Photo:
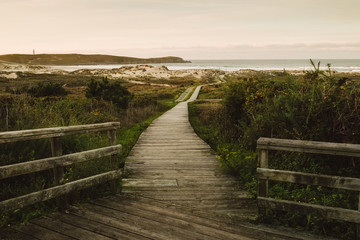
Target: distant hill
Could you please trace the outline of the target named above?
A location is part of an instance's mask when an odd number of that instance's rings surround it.
[[[72,54],[39,54],[35,55],[19,54],[10,54],[8,55],[0,55],[0,60],[8,62],[16,63],[20,64],[43,65],[98,65],[121,64],[139,64],[162,63],[184,63],[188,62],[179,57],[173,57],[149,58],[148,59],[127,57],[122,56],[102,55],[94,55]]]

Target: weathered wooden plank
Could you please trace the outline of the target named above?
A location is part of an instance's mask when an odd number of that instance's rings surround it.
[[[161,169],[144,169],[146,168],[138,169],[129,169],[125,168],[125,172],[130,172],[132,177],[139,178],[172,178],[170,177],[176,178],[180,178],[184,176],[193,177],[193,178],[206,177],[215,177],[219,175],[221,175],[220,171],[215,171],[211,169],[204,169],[200,171],[201,170],[193,169],[172,169],[170,170],[168,169],[165,171]]]
[[[205,239],[219,239],[210,236],[205,232],[201,233],[197,233],[189,230],[190,225],[189,223],[187,228],[177,226],[173,224],[163,224],[160,220],[163,216],[153,213],[151,217],[143,217],[136,214],[130,213],[123,211],[121,207],[116,209],[113,205],[106,206],[95,204],[88,205],[83,205],[89,210],[102,214],[106,216],[115,218],[119,221],[124,222],[131,224],[133,229],[137,227],[137,231],[142,231],[146,236],[153,237],[156,239]]]
[[[64,127],[48,128],[36,129],[28,130],[12,131],[4,132],[0,133],[0,143],[8,143],[12,142],[29,140],[36,139],[46,138],[57,137],[75,134],[80,134],[94,132],[111,130],[115,130],[120,127],[120,122],[109,122],[107,123],[92,124],[84,125],[68,126]]]
[[[108,225],[105,219],[100,220],[98,219],[93,219],[89,220],[79,216],[72,214],[71,209],[69,213],[65,215],[63,214],[55,214],[50,216],[50,217],[83,229],[106,236],[113,239],[130,240],[147,240],[150,238],[146,238],[140,235],[136,234]]]
[[[150,234],[147,230],[140,227],[136,224],[129,223],[128,221],[122,221],[117,218],[114,216],[107,214],[105,214],[101,211],[97,211],[91,208],[87,209],[82,206],[78,208],[74,208],[70,209],[70,213],[73,215],[78,216],[85,219],[89,221],[92,221],[99,222],[120,230],[120,231],[124,231],[128,232],[132,235],[138,235],[142,237],[142,238],[155,239],[163,239],[165,240],[170,239],[154,232],[155,233],[150,232]],[[115,214],[119,212],[114,211]]]
[[[133,178],[129,179],[123,179],[122,182],[122,186],[125,187],[169,187],[178,187],[177,180],[175,179],[136,179]]]
[[[221,239],[247,239],[243,236],[240,236],[234,233],[229,232],[221,229],[215,229],[195,222],[189,217],[186,221],[176,216],[172,215],[165,208],[161,213],[153,210],[160,210],[158,209],[140,209],[136,207],[125,205],[120,202],[105,200],[101,199],[96,201],[96,205],[97,204],[104,206],[111,207],[119,211],[129,214],[138,216],[149,219],[154,219],[164,225],[174,226],[184,230],[184,236],[186,236],[188,231],[194,233],[192,238],[196,238],[197,233],[198,235],[205,238],[208,236],[211,237],[215,237]]]
[[[207,200],[232,199],[236,199],[240,201],[240,200],[245,199],[249,199],[249,197],[247,193],[242,191],[234,191],[230,193],[228,192],[210,192],[206,193],[202,192],[186,191],[176,192],[172,191],[170,192],[146,192],[146,197],[148,197],[154,199],[162,200],[167,201],[172,201],[177,200],[175,201],[184,200]]]
[[[205,193],[222,192],[226,192],[239,191],[238,187],[226,186],[213,186],[183,187],[173,187],[157,186],[153,186],[133,187],[129,187],[129,188],[124,186],[123,191],[124,192],[128,193],[129,192],[139,192],[143,191],[144,193],[149,191],[158,192],[176,192],[180,193],[185,191],[186,192],[191,192],[196,193],[200,192]]]
[[[310,141],[292,140],[287,139],[265,138],[259,138],[257,142],[257,148],[259,149],[278,150],[299,152],[308,153],[313,153],[333,155],[350,156],[360,157],[360,144],[335,143],[327,142]]]
[[[43,227],[30,223],[24,223],[26,224],[14,226],[13,228],[18,231],[37,239],[42,240],[72,240],[75,238],[72,238],[66,235],[66,233],[59,233],[55,232]]]
[[[233,221],[227,221],[230,219],[223,218],[217,214],[213,214],[209,211],[202,211],[204,210],[197,211],[195,207],[193,208],[186,207],[166,201],[167,202],[155,200],[151,198],[136,197],[136,198],[126,195],[126,199],[124,202],[124,196],[119,196],[111,197],[108,199],[118,203],[120,200],[123,205],[130,205],[139,209],[149,210],[155,212],[157,212],[162,215],[166,215],[174,217],[193,223],[201,224],[202,225],[236,234],[241,239],[248,237],[258,239],[277,240],[284,239],[288,240],[301,239],[316,239],[311,237],[303,238],[298,234],[299,238],[294,237],[294,234],[286,232],[289,237],[284,236],[284,232],[279,232],[274,229],[269,229],[271,228],[264,229],[260,226],[247,224],[245,221],[237,222],[235,226]],[[317,237],[317,239],[326,239]],[[230,238],[222,238],[226,240]]]
[[[351,222],[356,223],[360,223],[360,211],[338,208],[322,206],[304,203],[300,203],[291,201],[274,199],[271,198],[257,197],[259,207],[264,207],[279,210],[291,212],[295,212],[303,214],[310,214],[318,216],[324,218],[329,219],[333,219]]]
[[[62,185],[65,183],[64,172],[64,168],[63,166],[55,165],[53,169],[54,177],[54,184],[57,185]],[[57,157],[62,155],[62,149],[61,138],[59,137],[54,137],[52,138],[51,139],[51,145],[52,157]],[[63,196],[61,196],[56,198],[57,205],[59,210],[63,212],[66,208],[67,204],[67,199]]]
[[[127,170],[136,170],[147,169],[151,170],[156,169],[160,169],[164,171],[164,172],[168,170],[193,170],[194,167],[198,168],[196,169],[199,170],[210,170],[208,171],[217,170],[213,168],[215,167],[213,166],[200,165],[190,166],[175,166],[177,165],[171,166],[155,166],[147,165],[149,166],[140,165],[140,164],[135,166],[133,165],[126,166]],[[219,169],[218,171],[220,171]]]
[[[277,181],[294,183],[301,184],[315,185],[328,187],[332,188],[336,188],[356,191],[360,191],[360,178],[355,178],[335,176],[315,174],[306,173],[289,171],[277,170],[271,169],[257,168],[258,177],[261,179],[273,180]]]
[[[77,162],[82,162],[111,155],[119,153],[121,150],[121,145],[107,147],[76,153],[43,159],[27,162],[16,164],[4,166],[0,166],[0,179],[36,172],[44,170],[50,169],[56,166],[67,166],[73,164]]]
[[[31,221],[31,223],[38,225],[38,226],[43,227],[55,232],[60,233],[65,233],[66,235],[76,239],[89,239],[106,240],[110,240],[111,238],[86,230],[82,228],[79,228],[70,224],[59,221],[57,219],[53,219],[48,217],[41,217]]]
[[[24,207],[39,202],[48,200],[62,195],[67,194],[73,191],[82,189],[86,188],[106,182],[112,180],[116,179],[122,176],[122,170],[115,170],[106,173],[100,174],[72,182],[62,185],[57,186],[36,192],[32,193],[22,196],[10,199],[0,202],[0,212],[4,212]]]
[[[126,164],[127,168],[146,167],[158,168],[173,167],[186,169],[187,168],[201,168],[205,167],[214,168],[218,166],[219,165],[218,163],[200,162],[192,163],[192,165],[190,161],[184,162],[186,163],[178,162],[174,162],[176,161],[170,162],[171,161],[167,162],[164,161],[163,163],[159,162],[153,162],[149,161],[145,162],[135,161],[137,162],[134,161],[130,162],[129,162]]]
[[[32,236],[22,233],[11,228],[6,228],[8,229],[1,229],[0,234],[0,239],[3,240],[38,240],[38,239]]]

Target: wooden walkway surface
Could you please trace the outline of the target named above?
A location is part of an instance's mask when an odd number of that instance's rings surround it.
[[[270,229],[266,231],[241,220],[255,216],[256,212],[255,204],[233,178],[225,175],[219,169],[217,158],[208,145],[195,134],[188,121],[187,102],[182,102],[153,122],[142,135],[128,157],[125,167],[128,177],[123,180],[123,193],[118,195],[95,200],[79,206],[73,206],[65,213],[58,213],[32,220],[28,223],[15,226],[1,231],[0,239],[141,239],[245,239],[298,239],[291,237],[285,237]],[[196,99],[199,87],[188,101]]]
[[[195,212],[207,212],[230,221],[244,220],[249,217],[254,217],[257,213],[254,201],[250,200],[247,194],[233,178],[221,173],[217,157],[206,143],[196,135],[188,120],[187,102],[182,102],[153,122],[141,136],[127,159],[125,169],[131,177],[123,180],[123,192],[136,193],[144,197],[164,201],[191,208]],[[199,88],[198,87],[189,101],[196,99]]]

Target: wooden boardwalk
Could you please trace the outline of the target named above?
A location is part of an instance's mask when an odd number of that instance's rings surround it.
[[[196,212],[206,212],[229,221],[243,220],[256,215],[256,209],[254,201],[250,200],[246,191],[244,191],[234,179],[221,173],[216,155],[206,143],[196,135],[188,120],[187,102],[182,102],[153,122],[141,136],[127,159],[125,170],[130,174],[129,178],[123,180],[123,192],[136,193],[142,196],[191,208]],[[196,99],[199,87],[192,97],[189,101]]]
[[[127,178],[123,180],[123,193],[118,195],[95,200],[79,206],[73,206],[64,213],[58,213],[32,220],[28,223],[15,226],[1,231],[0,239],[148,239],[259,239],[298,239],[295,237],[285,237],[277,232],[270,229],[265,230],[245,222],[242,220],[256,216],[255,202],[248,198],[247,192],[243,190],[233,178],[225,175],[220,171],[216,157],[208,145],[195,134],[188,121],[187,102],[182,102],[153,122],[142,135],[128,157],[125,167]],[[194,100],[201,89],[197,88],[192,96],[188,101]]]

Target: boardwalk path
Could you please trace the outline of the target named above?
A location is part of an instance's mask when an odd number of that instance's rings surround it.
[[[195,211],[201,211],[205,210],[228,220],[236,220],[253,216],[256,212],[253,202],[247,197],[247,192],[241,189],[238,184],[232,177],[226,176],[220,172],[218,161],[210,147],[195,134],[188,120],[188,115],[187,102],[181,102],[175,107],[153,122],[142,135],[128,157],[125,169],[130,172],[130,177],[123,180],[124,184],[124,192],[137,193],[146,197],[169,202],[192,208]],[[198,87],[188,102],[196,99],[199,89]]]
[[[129,174],[128,178],[123,180],[123,194],[95,200],[89,203],[71,207],[66,213],[58,213],[32,220],[28,223],[12,227],[0,232],[0,239],[149,239],[258,239],[294,239],[281,237],[276,233],[272,233],[271,229],[267,231],[260,230],[256,227],[239,221],[249,216],[253,216],[255,212],[254,204],[232,178],[222,174],[218,166],[217,159],[207,144],[197,137],[188,121],[187,102],[182,102],[159,118],[142,134],[138,142],[132,150],[125,167]],[[199,92],[198,87],[189,101],[194,100]]]

